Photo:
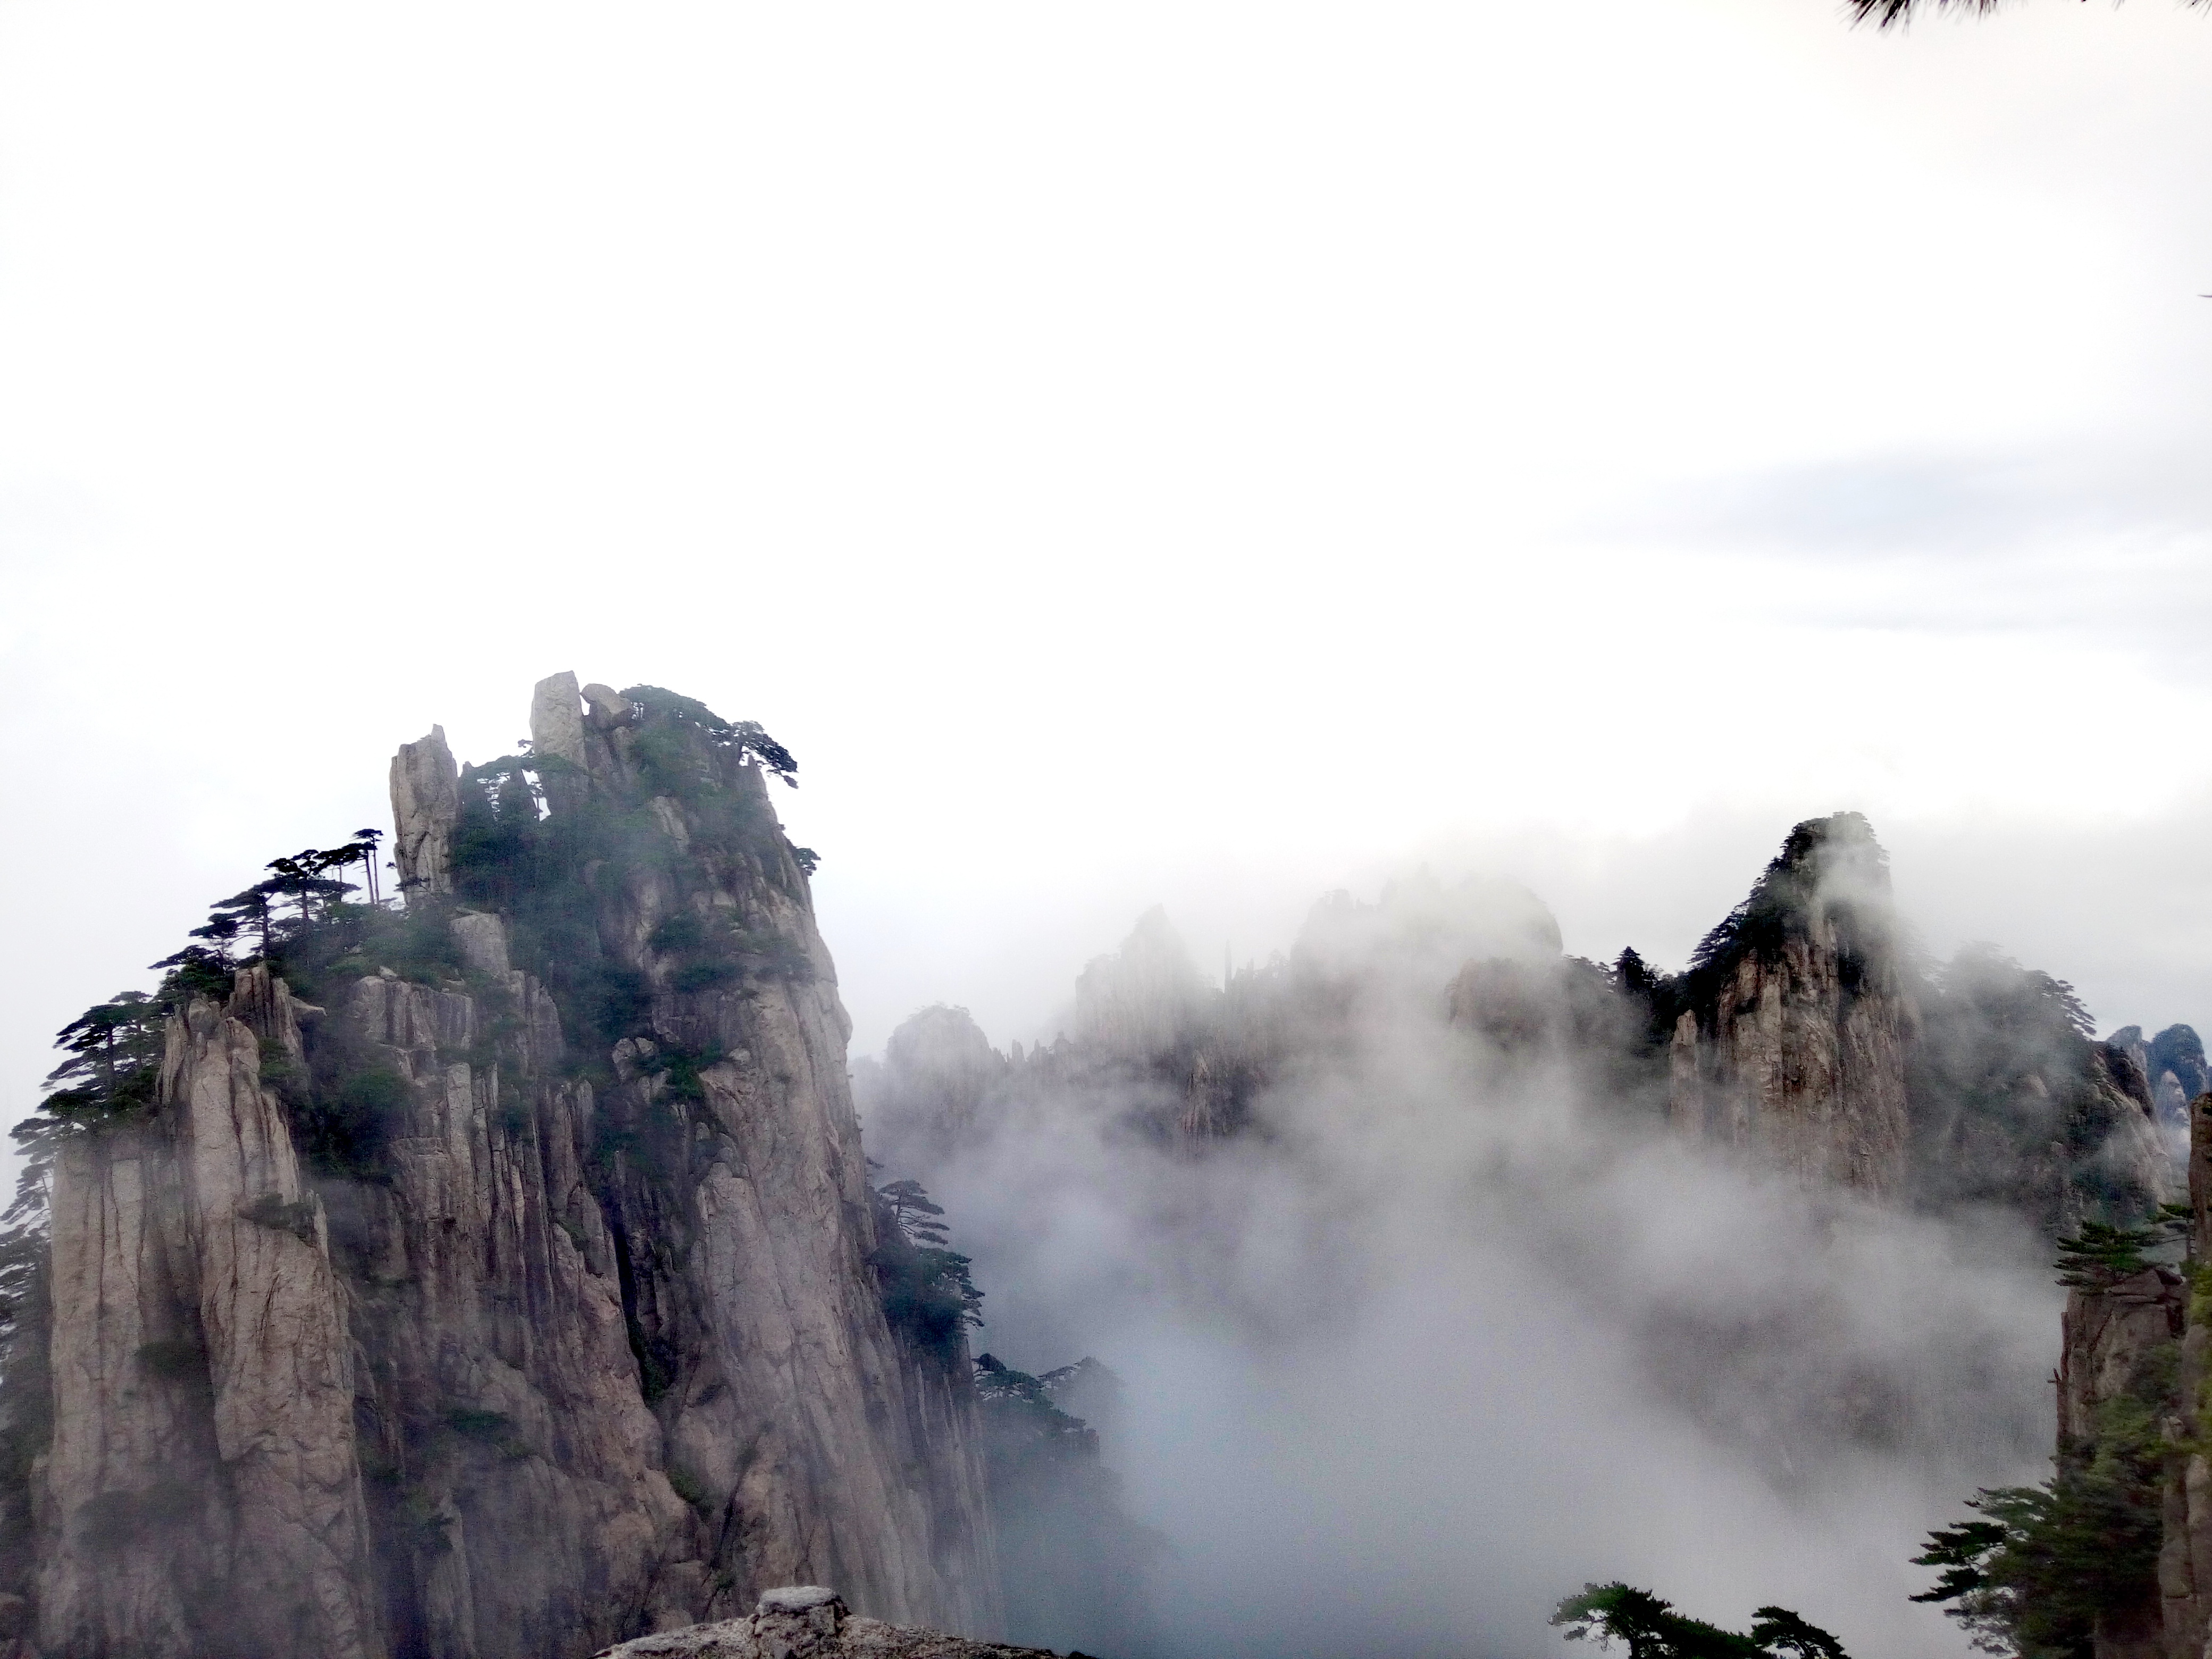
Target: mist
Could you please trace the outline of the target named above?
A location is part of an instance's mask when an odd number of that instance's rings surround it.
[[[1123,1382],[1103,1456],[1122,1476],[1130,1516],[1167,1544],[1121,1637],[1159,1653],[1524,1654],[1548,1650],[1551,1606],[1586,1582],[1626,1577],[1725,1626],[1777,1601],[1838,1632],[1854,1653],[1962,1653],[1964,1637],[1911,1595],[1927,1585],[1908,1560],[1977,1487],[2039,1480],[2048,1470],[2058,1306],[2045,1243],[2021,1216],[1993,1207],[1917,1214],[1768,1175],[1667,1133],[1648,1103],[1607,1096],[1571,1052],[1499,1045],[1448,1020],[1436,981],[1371,955],[1358,969],[1352,1021],[1297,1081],[1261,1091],[1237,1134],[1192,1146],[1149,1131],[1164,1103],[1140,1076],[1066,1070],[1071,1039],[994,1066],[946,1009],[917,1020],[857,1073],[866,1144],[886,1175],[924,1179],[987,1294],[975,1346],[1033,1373],[1095,1356]],[[1058,1029],[1129,1050],[1127,1012],[1100,1008],[1102,981],[1147,989],[1155,1011],[1231,996],[1164,968],[1174,936],[1152,915],[1118,954],[1094,963]],[[1398,936],[1463,944],[1398,890]],[[1081,1646],[1107,1637],[1047,1619],[1016,1638]]]

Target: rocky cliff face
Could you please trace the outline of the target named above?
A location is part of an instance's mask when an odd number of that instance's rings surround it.
[[[2057,1379],[2057,1461],[2063,1473],[2088,1468],[2103,1451],[2109,1460],[2116,1449],[2103,1443],[2126,1435],[2130,1416],[2164,1409],[2172,1387],[2185,1321],[2187,1296],[2183,1274],[2171,1267],[2154,1267],[2094,1290],[2076,1289],[2069,1296],[2063,1322],[2060,1365]],[[2100,1613],[2093,1638],[2098,1659],[2161,1659],[2166,1649],[2164,1596],[2157,1581],[2145,1581],[2139,1591]]]
[[[1688,969],[1641,992],[1666,1040],[1668,1118],[1680,1133],[1731,1147],[1798,1176],[1933,1206],[1990,1202],[2024,1211],[2052,1234],[2072,1232],[2085,1218],[2131,1220],[2151,1216],[2178,1188],[2176,1148],[2159,1121],[2143,1046],[2131,1029],[2101,1044],[2069,986],[1975,946],[1931,974],[1908,969],[1901,957],[1886,860],[1863,817],[1847,812],[1798,824],[1746,900],[1701,945]],[[2177,1054],[2185,1048],[2182,1026],[2159,1039]],[[1624,962],[1617,987],[1633,992]]]
[[[2212,1094],[2193,1102],[2186,1261],[2180,1266],[2144,1265],[2140,1255],[2124,1253],[2106,1267],[2076,1263],[2063,1318],[2057,1390],[2056,1476],[2033,1515],[1981,1504],[2014,1529],[2014,1543],[2002,1575],[2016,1598],[2017,1621],[2092,1650],[2096,1659],[2203,1659],[2212,1629],[2212,1462],[2208,1462],[2212,1306],[2204,1291],[2203,1268],[2212,1253]],[[2165,1228],[2134,1233],[2138,1244]]]
[[[198,1000],[172,1019],[160,1083],[162,1116],[152,1125],[69,1142],[55,1170],[52,1284],[54,1431],[45,1471],[48,1528],[39,1582],[41,1642],[51,1653],[161,1656],[216,1651],[366,1655],[383,1652],[368,1528],[352,1427],[356,1355],[319,1204],[307,1188],[280,1103],[260,1083],[261,1048],[300,1052],[296,1006],[264,969],[247,969],[225,1010]]]
[[[1686,1133],[1744,1150],[1806,1179],[1824,1179],[1884,1195],[1903,1186],[1908,1148],[1905,1066],[1915,1017],[1898,968],[1886,864],[1863,817],[1848,813],[1798,824],[1747,902],[1705,941],[1683,983],[1686,1004],[1674,1019],[1669,1054],[1668,1117]]]
[[[43,1468],[38,1640],[47,1656],[481,1659],[585,1654],[623,1637],[742,1611],[767,1586],[828,1577],[869,1614],[993,1635],[999,1603],[964,1345],[902,1340],[885,1318],[874,1267],[877,1224],[843,1066],[848,1029],[798,856],[775,822],[763,769],[790,765],[766,736],[649,688],[627,697],[558,675],[538,688],[532,753],[459,774],[437,731],[394,760],[395,848],[409,912],[330,922],[173,1016],[153,1111],[70,1140],[55,1169],[52,1231],[53,1439]]]

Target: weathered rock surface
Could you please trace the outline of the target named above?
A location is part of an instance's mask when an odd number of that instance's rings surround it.
[[[968,1639],[934,1630],[895,1625],[850,1615],[837,1592],[822,1586],[793,1586],[763,1594],[753,1615],[655,1634],[606,1649],[594,1659],[1059,1659],[1050,1650],[1015,1647]]]
[[[47,1659],[572,1659],[627,1635],[720,1616],[779,1583],[830,1578],[866,1613],[989,1634],[1000,1619],[965,1348],[916,1350],[887,1324],[873,1267],[875,1217],[845,1073],[847,1023],[800,872],[744,751],[598,687],[588,721],[560,675],[539,685],[532,726],[578,756],[552,815],[460,781],[441,732],[402,750],[392,769],[398,853],[410,910],[400,967],[341,957],[307,1008],[263,967],[240,970],[226,1006],[196,1000],[175,1017],[153,1112],[68,1144],[57,1171],[52,1226],[55,1431],[45,1474],[37,1639]]]

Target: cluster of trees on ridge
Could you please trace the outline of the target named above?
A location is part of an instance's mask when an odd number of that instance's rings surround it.
[[[1629,1659],[1849,1659],[1838,1639],[1788,1609],[1771,1605],[1758,1608],[1749,1633],[1736,1632],[1678,1613],[1672,1604],[1650,1592],[1618,1581],[1604,1584],[1591,1583],[1559,1603],[1549,1622],[1570,1641],[1589,1640],[1605,1649],[1618,1642],[1628,1648]]]

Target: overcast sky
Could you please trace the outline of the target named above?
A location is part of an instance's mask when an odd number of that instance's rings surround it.
[[[966,1003],[1000,1041],[1046,1035],[1075,970],[1162,901],[1206,963],[1284,945],[1314,896],[1414,867],[1516,874],[1555,906],[1571,951],[1680,961],[1802,817],[1858,807],[1892,848],[1901,899],[1933,949],[1984,938],[2078,983],[2103,1024],[2212,1023],[2207,425],[2212,334],[2212,18],[2166,4],[2033,4],[1877,35],[1826,0],[1023,4],[250,4],[0,0],[0,667],[7,789],[0,1109],[30,1109],[56,1026],[141,971],[271,856],[383,821],[390,750],[441,720],[464,757],[508,750],[541,675],[667,684],[768,726],[803,763],[787,821],[823,858],[817,898],[865,1052],[921,1002]]]

